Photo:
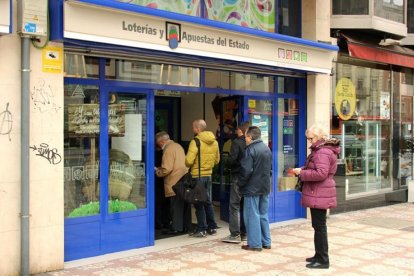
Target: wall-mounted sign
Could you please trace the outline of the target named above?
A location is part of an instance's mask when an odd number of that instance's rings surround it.
[[[99,104],[68,104],[68,131],[70,136],[76,136],[95,137],[99,135],[100,131],[99,125],[100,123],[100,119]],[[125,130],[125,117],[123,107],[123,105],[119,104],[110,104],[109,107],[109,119],[108,117],[109,125],[108,127],[110,136],[124,136]]]
[[[5,33],[11,33],[11,9],[12,5],[11,4],[11,0],[0,0],[0,34]]]
[[[342,120],[349,120],[353,115],[355,111],[356,105],[356,95],[355,86],[349,78],[344,77],[339,80],[336,87],[335,94],[335,108],[338,115]]]
[[[49,47],[45,47],[42,51],[42,70],[43,72],[52,73],[62,73],[62,68],[63,52],[62,47],[58,47],[48,46]]]
[[[231,31],[178,21],[178,22],[167,21],[163,18],[139,13],[107,8],[76,1],[64,1],[64,37],[69,38],[128,46],[189,55],[193,55],[252,63],[323,73],[331,73],[332,59],[336,52],[330,50],[242,33],[236,33]]]

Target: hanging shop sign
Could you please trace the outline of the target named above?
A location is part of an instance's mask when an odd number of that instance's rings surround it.
[[[336,52],[332,50],[308,45],[284,41],[271,38],[216,28],[182,21],[167,21],[163,18],[151,15],[88,4],[81,1],[64,1],[64,37],[68,38],[141,48],[181,54],[209,57],[265,65],[322,73],[331,73],[332,59]],[[306,40],[296,39],[302,41]]]
[[[11,33],[11,9],[12,5],[11,4],[11,0],[0,0],[0,34],[4,34]]]
[[[100,119],[99,104],[68,104],[68,131],[70,136],[81,137],[97,137],[100,132]],[[124,136],[125,132],[125,121],[124,106],[121,104],[109,104],[108,119],[108,134],[111,136]]]
[[[339,80],[336,87],[335,92],[335,108],[338,115],[342,120],[349,120],[354,114],[356,106],[356,94],[355,87],[352,81],[348,78],[343,77]]]

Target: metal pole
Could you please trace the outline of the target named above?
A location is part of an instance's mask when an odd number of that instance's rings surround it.
[[[29,232],[30,226],[29,197],[30,193],[29,184],[29,146],[30,116],[30,41],[29,37],[22,36],[21,41],[22,41],[21,56],[21,275],[25,276],[30,274],[30,264],[29,260],[30,248]]]

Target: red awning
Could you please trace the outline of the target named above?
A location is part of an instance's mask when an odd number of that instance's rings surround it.
[[[362,59],[383,63],[388,64],[396,65],[405,67],[414,68],[414,50],[404,47],[396,45],[388,46],[380,46],[371,42],[363,41],[352,38],[347,35],[342,35],[346,40],[348,45],[348,49],[350,56]]]

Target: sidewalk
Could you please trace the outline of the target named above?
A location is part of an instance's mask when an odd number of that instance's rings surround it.
[[[230,244],[221,242],[219,238],[226,236],[228,232],[227,227],[220,228],[217,236],[201,239],[190,238],[186,236],[176,237],[160,243],[169,243],[173,242],[170,249],[162,249],[158,242],[154,247],[113,254],[109,255],[110,260],[104,260],[105,257],[87,259],[65,264],[65,270],[52,272],[40,275],[124,275],[128,276],[143,275],[203,275],[273,275],[395,275],[414,275],[414,203],[406,203],[335,215],[331,215],[328,220],[328,229],[331,269],[313,270],[305,268],[305,258],[313,255],[313,231],[310,220],[300,220],[287,225],[271,224],[272,244],[272,249],[255,252],[241,250],[240,245]]]

